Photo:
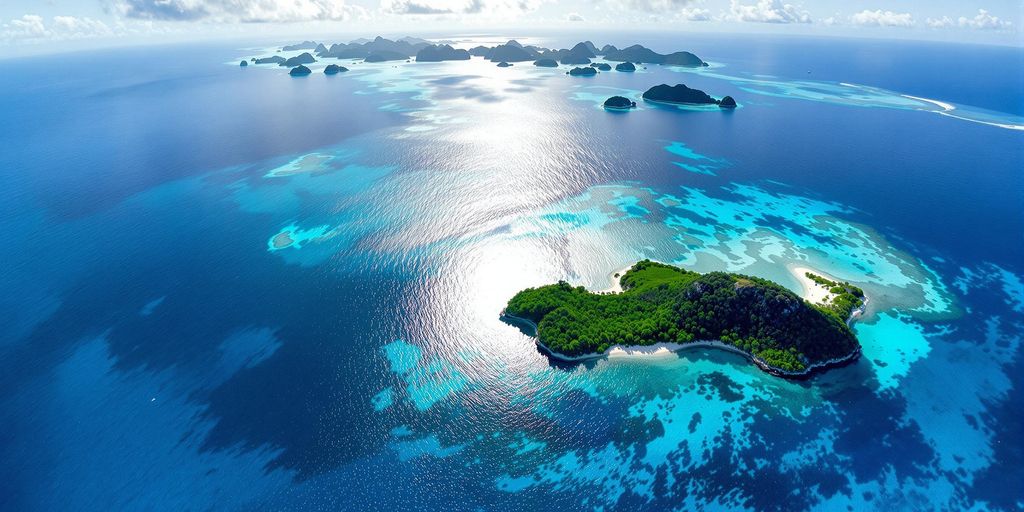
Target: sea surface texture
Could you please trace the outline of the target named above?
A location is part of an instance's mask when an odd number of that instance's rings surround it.
[[[292,78],[278,66],[237,66],[241,59],[275,54],[275,47],[178,46],[112,50],[8,61],[0,84],[0,382],[0,509],[5,510],[822,510],[1017,510],[1024,504],[1022,447],[1024,299],[1024,50],[1011,48],[861,41],[593,34],[596,45],[642,43],[660,52],[690,50],[712,64],[702,70],[644,65],[635,72],[576,77],[525,62],[503,69],[481,59],[442,63],[338,61],[351,71],[326,77],[319,61],[306,78]],[[864,350],[858,362],[800,382],[769,376],[738,355],[704,347],[657,358],[613,358],[569,365],[549,360],[526,334],[498,319],[505,302],[520,289],[562,279],[597,290],[609,287],[613,273],[645,257],[701,271],[726,270],[769,278],[800,292],[788,267],[810,267],[862,287],[871,299],[866,316],[854,326]],[[659,83],[683,84],[738,101],[735,111],[645,104],[641,93]],[[636,110],[610,113],[600,106],[612,94],[635,99]],[[577,41],[521,38],[521,42],[566,48]],[[493,45],[512,36],[459,40]]]

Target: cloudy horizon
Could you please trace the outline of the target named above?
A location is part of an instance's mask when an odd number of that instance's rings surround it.
[[[1024,4],[1010,0],[989,0],[983,3],[894,1],[859,2],[779,0],[574,0],[569,2],[548,0],[90,0],[75,2],[54,0],[44,3],[16,0],[0,5],[0,44],[13,54],[21,51],[44,52],[66,47],[69,40],[77,46],[121,45],[245,37],[288,38],[334,33],[412,35],[455,33],[478,30],[609,30],[677,31],[697,33],[756,33],[922,40],[1024,46],[1022,23]]]

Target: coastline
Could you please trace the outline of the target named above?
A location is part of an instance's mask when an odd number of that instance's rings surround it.
[[[842,282],[843,280],[813,268],[797,265],[787,265],[787,268],[790,272],[800,283],[803,290],[801,297],[805,300],[813,304],[820,304],[832,295],[829,291],[806,276],[807,272],[821,276],[833,281]],[[862,300],[861,306],[851,312],[850,317],[846,320],[847,325],[851,327],[855,321],[865,314],[867,305],[870,301],[869,297],[865,295]]]
[[[551,357],[564,362],[572,363],[605,358],[659,358],[673,355],[686,349],[711,348],[728,351],[742,356],[765,372],[775,376],[796,380],[808,379],[817,373],[833,368],[841,367],[851,363],[858,359],[862,352],[861,348],[843,357],[831,359],[808,365],[803,371],[791,372],[772,366],[763,360],[752,354],[718,340],[697,340],[689,343],[659,342],[648,345],[613,345],[603,352],[572,356],[555,351],[540,341],[537,334],[539,329],[537,324],[530,320],[508,314],[503,308],[499,317],[504,321],[528,326],[537,346]],[[819,295],[815,289],[823,290],[825,299],[829,295],[827,290],[805,276],[808,272],[832,279],[827,274],[812,268],[788,264],[787,269],[800,281],[804,293],[800,295],[804,300],[815,304],[811,299]],[[622,293],[620,279],[622,274],[630,269],[632,265],[611,274],[613,282],[611,287],[600,292]],[[864,313],[869,299],[865,295],[862,306],[853,311],[846,324],[852,327],[852,323]],[[616,273],[620,274],[620,278],[613,277]]]
[[[598,290],[597,293],[619,293],[623,292],[620,280],[622,276],[634,266],[632,263],[631,265],[612,272],[609,276],[611,281],[610,287],[602,290]],[[615,277],[617,273],[619,277]]]

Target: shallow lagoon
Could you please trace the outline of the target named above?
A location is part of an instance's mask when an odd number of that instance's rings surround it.
[[[139,58],[139,74],[127,85],[93,71],[74,82],[26,92],[8,77],[2,106],[11,124],[24,116],[16,104],[33,105],[58,92],[80,102],[69,114],[85,120],[104,108],[158,117],[188,102],[207,102],[210,119],[173,118],[161,145],[114,137],[126,124],[103,125],[66,174],[66,153],[80,134],[61,122],[59,104],[37,113],[39,129],[4,130],[3,226],[13,242],[4,247],[5,318],[0,418],[10,429],[0,446],[4,461],[1,508],[287,508],[624,509],[1013,508],[1019,499],[1009,482],[1019,481],[1020,340],[1024,319],[1020,234],[1021,132],[934,114],[934,105],[902,97],[903,93],[974,108],[920,86],[893,91],[899,80],[857,68],[835,81],[808,77],[785,62],[800,47],[774,42],[779,62],[750,65],[735,47],[695,42],[716,66],[698,73],[651,66],[639,73],[578,78],[524,64],[499,70],[490,62],[358,64],[346,74],[292,79],[277,67],[237,69],[238,49],[164,49],[166,60],[206,58],[207,65],[146,68],[142,55],[97,55],[94,60]],[[865,353],[857,363],[802,383],[767,376],[736,355],[700,348],[653,360],[608,359],[577,365],[554,364],[496,314],[517,289],[561,279],[605,289],[611,273],[645,256],[701,270],[728,270],[760,275],[799,290],[785,266],[800,263],[863,286],[873,301],[858,329]],[[716,96],[734,95],[743,108],[728,112],[652,107],[617,115],[595,107],[607,95],[639,92],[659,82],[685,81]],[[180,156],[200,124],[219,142]],[[895,51],[937,66],[931,48],[910,44]],[[845,94],[839,81],[861,84],[871,93]],[[977,47],[977,60],[1002,58]],[[64,127],[42,142],[45,127]],[[1000,125],[1017,122],[1008,107]]]

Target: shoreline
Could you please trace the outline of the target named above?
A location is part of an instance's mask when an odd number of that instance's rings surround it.
[[[910,95],[902,94],[903,97],[920,101],[928,103],[942,108],[944,112],[947,112],[955,110],[955,106],[949,103],[944,102],[927,98],[919,97]]]
[[[597,293],[620,293],[624,291],[621,286],[621,277],[635,265],[635,263],[622,269],[614,271],[609,275],[611,282],[611,286],[607,288],[597,291]],[[617,273],[619,277],[615,277]]]
[[[774,376],[796,380],[805,380],[822,371],[847,365],[859,358],[862,353],[860,348],[846,356],[813,364],[799,372],[790,372],[770,365],[763,360],[734,346],[715,340],[699,340],[683,344],[671,342],[660,342],[649,345],[613,345],[601,353],[586,354],[578,356],[571,356],[555,351],[540,341],[536,334],[538,329],[537,324],[527,319],[510,315],[503,310],[499,318],[509,323],[518,323],[528,325],[532,330],[535,343],[541,350],[554,359],[569,363],[577,363],[590,360],[620,358],[642,359],[667,357],[688,349],[711,348],[731,352],[742,356],[763,371]]]
[[[532,332],[531,336],[540,349],[554,359],[569,363],[576,363],[589,360],[619,358],[638,358],[642,359],[667,357],[687,349],[710,348],[728,351],[742,356],[763,371],[774,376],[796,380],[804,380],[826,370],[847,365],[857,360],[863,352],[861,348],[845,356],[808,365],[803,371],[791,372],[773,366],[752,354],[718,340],[698,340],[683,344],[672,342],[658,342],[648,345],[613,345],[603,352],[572,356],[555,351],[540,341],[538,335],[539,326],[530,320],[508,314],[503,308],[499,318],[508,323],[526,325]],[[812,268],[796,265],[787,265],[787,269],[797,278],[804,290],[801,298],[814,304],[809,297],[813,298],[816,294],[809,293],[815,288],[821,289],[826,299],[829,295],[827,290],[805,276],[805,271],[828,278],[835,279],[827,274]],[[620,281],[621,275],[634,265],[611,273],[613,282],[610,288],[600,291],[606,293],[622,293]],[[869,299],[865,295],[862,305],[852,312],[846,323],[850,327],[865,311]],[[619,278],[613,277],[616,273],[620,274]]]
[[[806,272],[818,275],[837,282],[843,282],[843,280],[829,274],[810,267],[802,266],[798,264],[787,265],[787,269],[799,282],[803,290],[801,297],[805,300],[813,304],[821,304],[823,300],[812,300],[821,296],[821,299],[829,299],[832,295],[829,291],[806,276]],[[846,325],[852,328],[854,322],[866,313],[867,306],[870,301],[869,297],[865,294],[862,299],[862,305],[851,312],[850,316],[846,321]]]

